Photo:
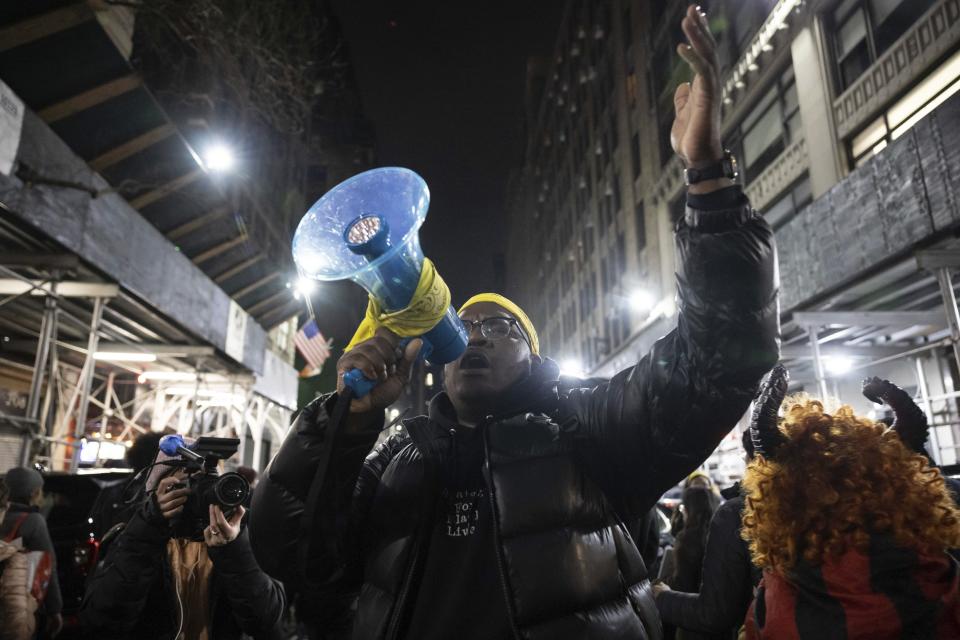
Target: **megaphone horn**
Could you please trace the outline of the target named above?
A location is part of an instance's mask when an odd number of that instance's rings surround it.
[[[337,185],[317,201],[305,214],[298,227],[293,240],[293,257],[302,275],[318,280],[329,281],[351,279],[365,288],[385,313],[399,311],[409,306],[420,281],[424,260],[417,233],[425,218],[429,204],[429,190],[421,177],[407,168],[388,167],[363,172]],[[466,348],[467,334],[453,307],[449,306],[437,324],[420,336],[424,343],[420,355],[438,365],[457,359]],[[344,380],[357,397],[364,397],[376,383],[365,378],[356,368],[345,375]]]

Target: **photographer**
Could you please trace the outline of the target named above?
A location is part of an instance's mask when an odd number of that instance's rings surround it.
[[[209,523],[202,531],[192,531],[190,508],[197,506],[188,500],[196,491],[189,481],[189,472],[182,468],[170,468],[166,455],[161,451],[146,484],[146,496],[109,550],[89,583],[81,612],[81,622],[90,638],[174,638],[216,640],[245,637],[271,638],[276,636],[285,604],[283,587],[262,572],[253,556],[247,534],[242,522],[245,510],[241,505],[228,515],[217,505],[208,505]]]

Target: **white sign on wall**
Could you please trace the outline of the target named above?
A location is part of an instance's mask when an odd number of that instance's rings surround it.
[[[11,173],[19,145],[24,113],[24,104],[4,82],[0,79],[0,173],[7,175]]]
[[[238,303],[231,299],[230,304],[227,331],[225,346],[225,352],[231,357],[238,362],[243,362],[245,339],[248,315]]]

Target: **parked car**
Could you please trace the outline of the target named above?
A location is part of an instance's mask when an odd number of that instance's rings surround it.
[[[87,578],[96,564],[103,535],[121,518],[124,511],[122,492],[133,472],[123,469],[81,469],[77,473],[49,472],[44,475],[44,504],[42,508],[55,549],[59,582],[63,598],[64,629],[60,638],[81,638],[78,615],[84,593]]]

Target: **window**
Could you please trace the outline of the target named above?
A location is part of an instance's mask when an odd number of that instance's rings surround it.
[[[616,237],[615,254],[616,261],[615,266],[616,271],[612,275],[616,283],[619,284],[626,271],[626,256],[625,237],[621,234]]]
[[[583,240],[584,260],[589,261],[593,254],[594,250],[595,242],[593,228],[592,226],[587,226],[582,231]]]
[[[621,207],[620,173],[616,172],[612,183],[613,199],[613,212],[619,212]]]
[[[635,72],[632,68],[628,73],[626,79],[626,92],[628,104],[631,108],[636,106],[638,94],[638,80]]]
[[[861,76],[864,71],[887,50],[934,4],[936,0],[845,0],[832,13],[835,58],[837,67],[838,90],[842,92]]]
[[[779,229],[791,219],[802,209],[812,201],[812,193],[809,178],[806,174],[797,182],[777,201],[763,210],[763,215],[771,226],[775,229]]]
[[[635,205],[635,223],[637,247],[638,251],[644,250],[646,244],[645,225],[645,207],[642,201]]]
[[[733,4],[728,10],[733,14],[729,16],[732,35],[732,56],[734,60],[739,58],[745,51],[750,40],[759,28],[771,7],[764,7],[764,3],[741,1]]]
[[[861,165],[886,147],[890,141],[895,140],[960,89],[960,51],[951,57],[923,79],[902,97],[890,106],[885,113],[870,123],[852,138],[848,147],[850,164],[855,167]]]
[[[795,79],[792,66],[788,66],[785,72],[744,119],[734,134],[732,144],[740,164],[740,168],[745,185],[755,178],[781,154],[788,144],[801,137],[801,123]]]
[[[673,113],[664,111],[658,126],[658,138],[660,155],[661,167],[665,165],[673,157],[674,153],[672,146],[670,137],[673,120]]]

